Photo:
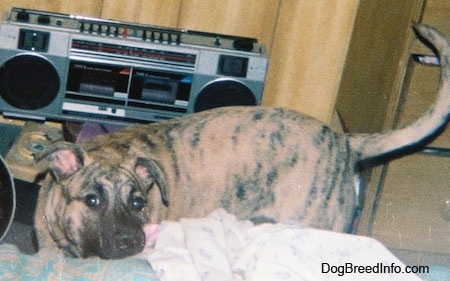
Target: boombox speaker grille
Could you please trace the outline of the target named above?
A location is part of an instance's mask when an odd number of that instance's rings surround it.
[[[47,60],[39,56],[26,54],[13,57],[3,64],[0,70],[0,94],[3,99],[11,105],[17,108],[31,110],[39,109],[48,105],[53,101],[58,93],[60,85],[59,77],[57,72],[53,65]]]
[[[227,106],[242,105],[247,106],[245,105],[253,106],[258,104],[254,95],[250,89],[241,83],[234,81],[219,81],[210,84],[201,90],[198,95],[194,107],[194,111],[198,112],[213,108]]]

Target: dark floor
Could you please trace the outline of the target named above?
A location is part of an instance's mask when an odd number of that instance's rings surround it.
[[[13,222],[8,232],[4,238],[0,243],[4,244],[5,243],[14,244],[25,253],[33,253],[35,250],[33,239],[33,215],[37,197],[39,186],[19,180],[14,180],[16,195],[16,211]],[[21,130],[20,126],[5,124],[0,123],[0,155],[5,157]]]
[[[1,243],[8,243],[17,245],[19,249],[26,253],[31,253],[35,252],[35,245],[33,237],[33,219],[39,187],[38,185],[37,185],[19,180],[14,180],[16,195],[16,210],[13,223],[10,229]]]
[[[22,127],[20,126],[12,125],[1,123],[0,124],[0,153],[4,158],[15,141],[17,136],[20,134]]]
[[[32,254],[36,252],[34,240],[33,227],[30,225],[25,224],[14,221],[11,226],[8,232],[4,238],[0,243],[1,244],[13,244],[17,246],[22,252],[28,254]]]

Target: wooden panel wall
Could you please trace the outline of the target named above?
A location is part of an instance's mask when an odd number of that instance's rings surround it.
[[[395,112],[406,69],[405,65],[409,57],[408,51],[414,35],[411,26],[411,22],[418,22],[424,1],[418,0],[393,1],[389,0],[361,0],[352,39],[350,44],[348,56],[337,101],[337,108],[347,130],[353,132],[376,133],[393,127]]]
[[[264,100],[266,104],[290,107],[307,113],[325,122],[329,122],[332,115],[344,65],[358,5],[358,1],[311,1],[283,0],[281,4],[271,52],[270,65]]]
[[[181,3],[181,0],[107,0],[103,0],[103,8],[101,17],[106,18],[140,23],[170,27],[177,27]]]
[[[259,42],[266,45],[269,51],[272,42],[278,14],[279,0],[267,0],[263,1],[257,0],[229,1],[215,1],[213,5],[211,1],[205,0],[183,0],[179,21],[179,27],[189,29],[228,34],[258,38]]]
[[[100,16],[102,9],[102,0],[78,0],[74,1],[68,0],[58,0],[54,1],[42,0],[0,0],[0,12],[9,11],[13,7],[17,7],[40,10],[57,12],[71,14],[81,14],[91,16]]]
[[[334,108],[338,88],[359,1],[355,0],[340,1],[330,0],[313,1],[307,0],[135,0],[57,0],[53,1],[37,0],[0,0],[0,11],[7,11],[13,6],[75,14],[80,14],[127,21],[166,26],[252,37],[258,38],[259,42],[265,44],[270,55],[270,65],[262,104],[267,105],[288,107],[311,115],[325,122],[330,122]]]

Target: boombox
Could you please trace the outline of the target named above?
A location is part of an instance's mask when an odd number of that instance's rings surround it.
[[[0,110],[5,117],[39,120],[63,120],[80,121],[88,120],[119,123],[159,121],[222,106],[239,105],[257,105],[261,102],[268,61],[264,46],[257,43],[257,39],[162,27],[39,11],[15,8],[5,14],[0,30]]]

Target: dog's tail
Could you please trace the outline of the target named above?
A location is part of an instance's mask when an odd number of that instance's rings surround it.
[[[450,43],[444,35],[433,28],[415,23],[414,28],[419,38],[424,39],[433,46],[436,50],[440,60],[441,70],[440,85],[436,100],[425,115],[412,124],[403,128],[385,133],[377,134],[356,134],[350,136],[350,143],[351,147],[360,153],[360,159],[374,158],[385,155],[391,152],[405,150],[413,146],[425,145],[438,132],[444,128],[448,121],[450,113]]]

